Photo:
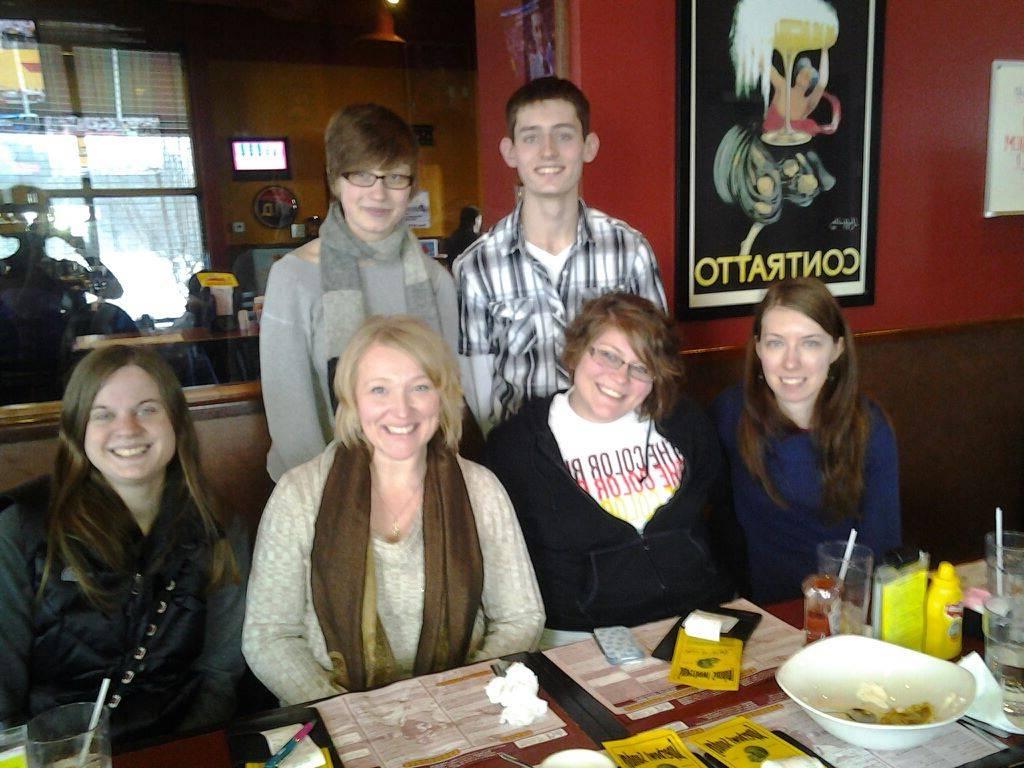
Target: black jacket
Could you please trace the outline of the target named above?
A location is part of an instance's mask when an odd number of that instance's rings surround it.
[[[551,397],[526,403],[517,415],[491,432],[486,449],[486,462],[507,489],[520,521],[545,604],[548,628],[589,632],[595,627],[620,624],[631,626],[717,604],[733,597],[732,583],[718,567],[710,548],[705,508],[710,498],[721,493],[725,466],[713,424],[694,402],[684,398],[658,429],[684,456],[685,468],[680,487],[668,502],[658,509],[640,533],[633,525],[608,514],[579,486],[567,470],[548,424]]]
[[[91,571],[98,584],[114,597],[112,609],[99,610],[85,598],[72,570],[56,563],[40,599],[36,600],[47,552],[45,521],[50,479],[35,480],[0,497],[4,554],[0,602],[17,627],[0,644],[5,649],[0,682],[0,718],[32,715],[64,703],[95,700],[103,676],[112,678],[106,704],[111,708],[112,737],[116,743],[167,733],[184,726],[212,725],[230,716],[234,706],[234,684],[244,668],[240,653],[240,627],[244,605],[244,583],[218,588],[214,605],[206,591],[212,545],[181,485],[169,477],[161,509],[148,536],[138,532],[126,546],[138,572],[123,577],[94,560]],[[211,643],[207,609],[213,624],[224,622],[215,634],[228,642]],[[16,574],[10,566],[16,548],[20,551],[23,574]],[[247,555],[238,565],[244,580],[247,570]],[[213,695],[217,701],[201,702],[200,698]]]

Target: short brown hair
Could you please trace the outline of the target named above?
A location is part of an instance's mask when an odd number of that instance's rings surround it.
[[[519,111],[529,105],[548,100],[560,100],[568,102],[573,106],[582,128],[583,137],[590,133],[590,105],[582,91],[571,81],[553,76],[549,76],[532,80],[515,91],[506,103],[506,117],[508,136],[514,139],[515,124]]]
[[[378,344],[401,351],[416,361],[438,391],[440,399],[439,427],[446,446],[453,451],[457,451],[462,431],[462,393],[458,363],[452,350],[440,335],[418,318],[405,315],[379,315],[368,318],[352,337],[339,360],[333,384],[339,405],[335,425],[335,434],[346,446],[353,447],[358,439],[366,440],[360,424],[357,408],[356,384],[360,362],[371,346]]]
[[[402,164],[408,165],[415,177],[418,155],[418,146],[412,129],[400,116],[385,107],[375,104],[359,104],[346,107],[336,112],[329,121],[325,131],[326,170],[331,186],[344,173],[356,170],[386,169]]]
[[[611,292],[586,302],[566,330],[566,343],[562,358],[563,364],[572,376],[582,357],[600,334],[609,329],[617,329],[625,335],[638,358],[649,370],[653,378],[651,391],[640,407],[640,415],[660,422],[669,415],[677,402],[684,375],[684,368],[674,327],[671,320],[661,309],[645,298],[621,292]]]

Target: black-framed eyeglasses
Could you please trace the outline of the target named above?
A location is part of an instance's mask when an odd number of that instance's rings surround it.
[[[646,383],[652,383],[654,379],[652,374],[646,366],[640,363],[632,363],[626,364],[623,358],[611,351],[593,346],[589,346],[588,351],[591,357],[600,365],[609,370],[619,370],[623,365],[627,365],[627,373],[630,379]]]
[[[409,188],[414,180],[412,175],[396,173],[378,174],[367,171],[352,171],[339,174],[352,184],[359,187],[366,188],[374,186],[378,180],[382,181],[385,188],[393,190],[403,190]]]

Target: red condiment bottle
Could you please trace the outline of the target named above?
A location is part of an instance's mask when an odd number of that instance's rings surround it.
[[[819,639],[837,634],[839,630],[841,611],[842,585],[833,575],[814,574],[807,577],[802,584],[804,599],[804,627],[806,642],[812,642]]]

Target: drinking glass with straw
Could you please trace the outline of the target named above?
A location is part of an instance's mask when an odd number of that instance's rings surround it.
[[[77,702],[62,705],[38,714],[30,720],[27,727],[26,749],[28,768],[110,768],[109,718],[105,716],[105,703],[110,680],[104,678],[96,702]]]
[[[995,523],[996,528],[995,539],[996,561],[996,596],[1002,596],[1004,592],[1003,589],[1003,512],[1001,507],[996,506]]]
[[[847,539],[821,542],[816,546],[818,573],[832,576],[842,593],[839,612],[839,628],[842,633],[863,634],[866,628],[873,562],[873,553],[869,547],[857,543],[858,531],[852,528]]]
[[[101,686],[90,717],[88,731],[85,736],[78,759],[78,764],[79,768],[84,768],[95,730],[98,724],[106,698],[110,683],[110,678],[103,678]]]
[[[857,529],[851,528],[846,547],[838,574],[838,582],[843,585],[848,570],[857,535]]]

